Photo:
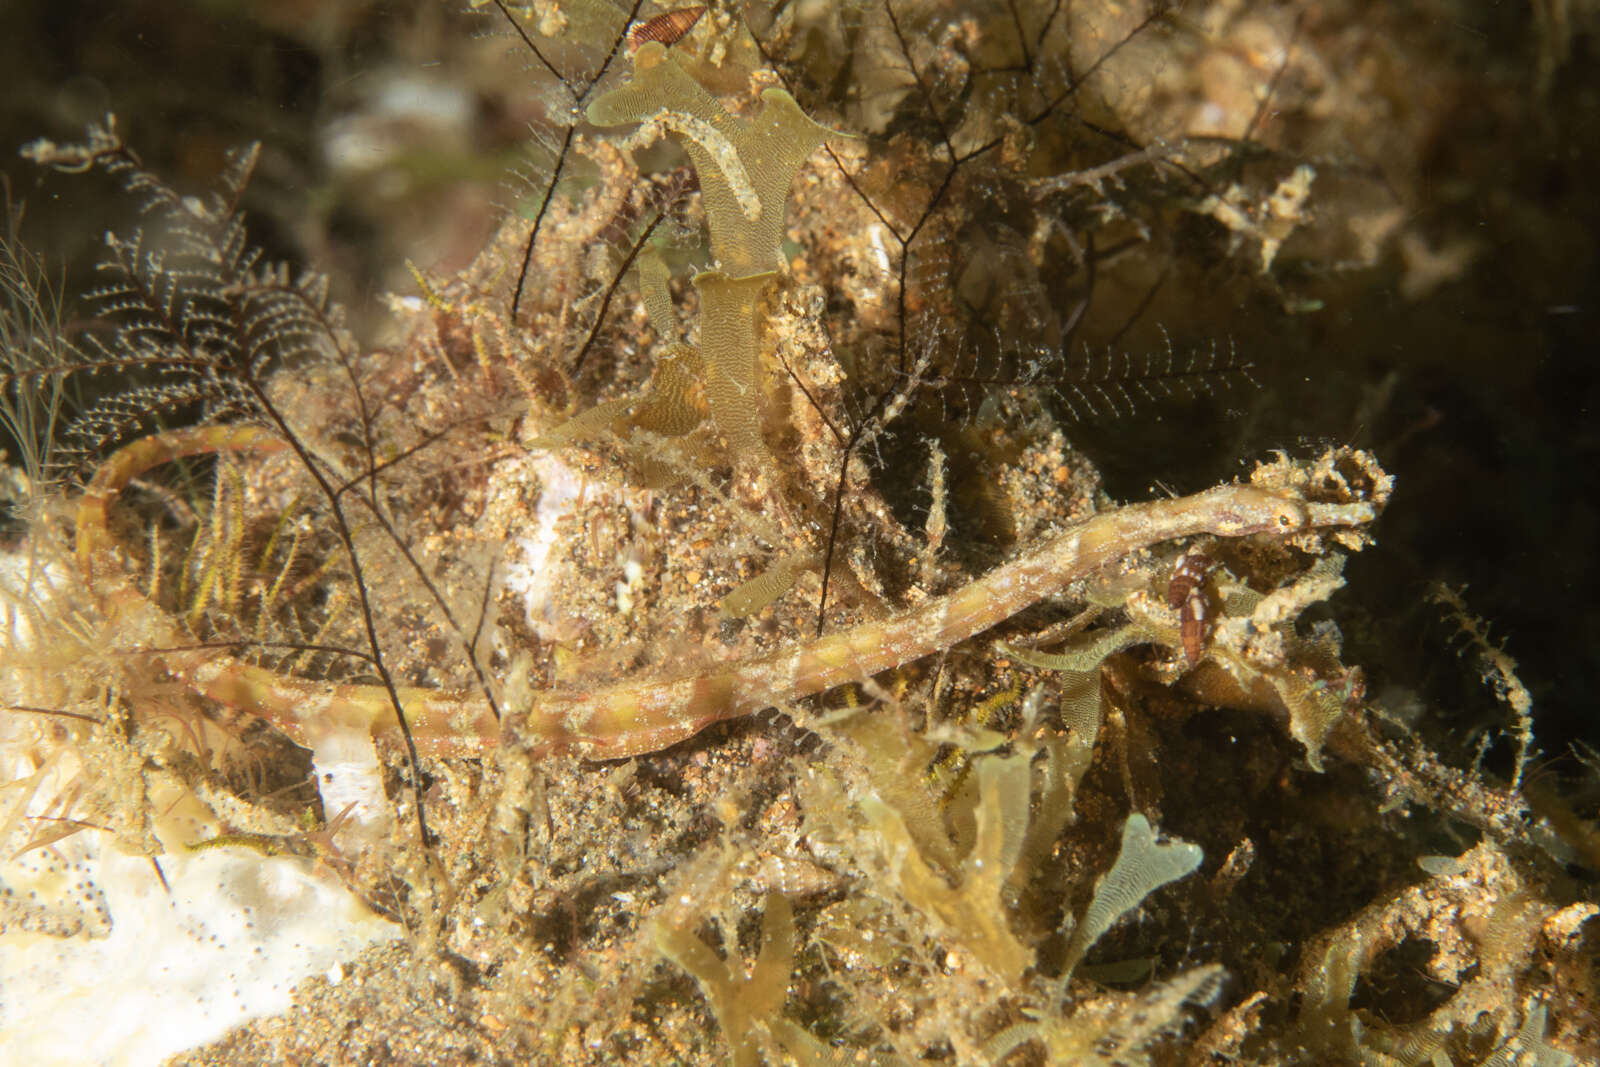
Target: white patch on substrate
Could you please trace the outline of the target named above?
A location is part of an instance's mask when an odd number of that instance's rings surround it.
[[[527,461],[540,481],[540,492],[531,531],[510,541],[506,563],[499,570],[501,584],[522,602],[528,627],[544,641],[557,642],[571,638],[553,601],[566,568],[556,548],[563,538],[570,538],[581,528],[567,521],[589,502],[621,502],[639,517],[648,514],[650,493],[614,485],[597,483],[546,450],[531,455]],[[631,591],[639,584],[625,557],[622,566]]]
[[[584,481],[581,474],[546,450],[530,456],[527,461],[539,479],[540,493],[535,511],[533,531],[513,540],[501,578],[504,587],[518,597],[524,607],[526,623],[543,640],[557,640],[545,610],[550,601],[558,567],[552,565],[551,556],[560,536],[560,524],[579,508],[584,491]]]
[[[0,845],[0,883],[23,907],[0,911],[0,1064],[153,1064],[220,1037],[249,1019],[286,1012],[295,985],[357,955],[368,944],[401,936],[402,930],[372,913],[326,871],[316,872],[308,859],[272,857],[238,845],[190,852],[182,848],[219,832],[193,800],[154,799],[155,831],[166,851],[158,859],[171,891],[168,895],[149,857],[122,854],[97,830],[83,830],[44,848],[13,855],[31,831],[28,818],[51,813],[55,798],[85,771],[76,749],[64,747],[31,716],[0,714],[0,784],[31,790],[0,795],[0,815],[16,815],[20,822]],[[29,653],[39,640],[34,621],[50,613],[56,586],[68,583],[59,566],[33,569],[22,554],[0,554],[0,650]],[[376,804],[388,817],[370,737],[346,734],[317,747],[317,776],[331,816],[352,799]],[[35,671],[0,670],[0,697],[24,705],[46,698]],[[37,931],[40,925],[69,930],[76,914],[83,932],[67,938]]]
[[[168,895],[148,858],[118,854],[97,832],[85,830],[52,848],[103,894],[111,922],[108,936],[62,938],[22,931],[5,931],[0,941],[0,1063],[154,1065],[180,1051],[211,1042],[250,1019],[286,1012],[295,985],[354,957],[368,944],[400,936],[400,929],[370,912],[325,873],[314,874],[309,860],[265,856],[245,848],[217,848],[199,852],[169,851],[159,861],[171,890]],[[11,888],[27,892],[26,872]]]
[[[341,818],[342,833],[354,832],[358,837],[379,840],[386,836],[394,816],[383,787],[383,771],[370,735],[348,731],[329,731],[312,738],[313,763],[324,813],[328,819]]]
[[[886,275],[891,273],[891,266],[890,257],[883,238],[883,227],[874,223],[868,230],[873,248],[877,255],[880,270]]]
[[[644,576],[643,567],[637,559],[628,558],[623,563],[624,579],[616,583],[616,600],[618,612],[624,616],[631,614],[635,601],[635,591],[641,584]]]

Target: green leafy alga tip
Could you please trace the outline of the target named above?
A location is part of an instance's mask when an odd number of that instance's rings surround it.
[[[748,121],[731,114],[655,41],[641,47],[635,57],[633,75],[626,83],[596,99],[586,111],[589,122],[602,126],[642,123],[660,128],[681,142],[699,175],[713,253],[721,268],[732,277],[741,277],[782,268],[780,249],[784,235],[785,207],[790,188],[806,159],[829,138],[839,135],[809,118],[790,94],[776,87],[763,90],[761,110]]]

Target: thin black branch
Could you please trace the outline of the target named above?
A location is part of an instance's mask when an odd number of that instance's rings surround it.
[[[1132,311],[1112,334],[1106,343],[1107,351],[1112,350],[1122,338],[1145,313],[1153,302],[1157,294],[1166,281],[1168,271],[1163,270]]]
[[[494,585],[494,563],[492,559],[485,575],[482,595],[480,600],[476,624],[467,645],[469,660],[476,664],[478,660],[478,646],[489,611],[489,607]],[[491,702],[491,707],[498,722],[500,716],[499,709]]]
[[[376,660],[370,652],[344,646],[319,643],[284,641],[266,641],[248,638],[231,640],[222,639],[163,646],[120,649],[113,650],[113,654],[129,657],[146,656],[157,656],[181,652],[206,651],[224,651],[237,652],[247,648],[318,653],[356,659],[371,664]]]
[[[1019,46],[1023,56],[1023,69],[1031,74],[1033,67],[1033,59],[1028,45],[1026,32],[1015,0],[1005,0],[1016,32]]]
[[[824,144],[824,149],[829,155],[841,174],[856,194],[903,248],[906,242],[895,225],[888,219],[856,181],[855,177],[848,171],[830,144]]]
[[[404,449],[382,462],[370,465],[367,469],[347,479],[337,487],[336,495],[341,496],[358,485],[376,478],[380,473],[417,455],[441,441],[458,428],[494,416],[486,415],[475,418],[462,420],[436,431],[427,432],[420,441]]]
[[[363,627],[373,658],[372,662],[394,712],[406,749],[419,838],[425,847],[431,844],[432,838],[427,825],[421,791],[422,781],[419,753],[394,680],[382,651],[368,585],[353,533],[334,485],[328,479],[314,454],[294,432],[260,383],[250,376],[245,382],[269,418],[311,476],[328,502],[337,533],[350,565]]]
[[[1085,81],[1122,49],[1140,35],[1150,26],[1167,15],[1165,10],[1156,5],[1129,33],[1099,56],[1082,75],[1070,79],[1062,92],[1046,104],[1040,112],[1025,121],[1029,125],[1035,125],[1054,112],[1059,105],[1075,94]]]
[[[780,362],[796,386],[803,394],[838,443],[843,444],[846,439],[830,418],[825,410],[799,376],[779,352],[777,355]]]
[[[828,535],[825,547],[824,560],[819,597],[815,632],[819,637],[824,632],[827,600],[830,584],[833,557],[835,552],[843,508],[842,503],[848,469],[859,436],[852,434],[851,439],[843,450],[835,486]]]
[[[581,101],[591,92],[604,76],[615,59],[623,43],[627,38],[629,28],[637,18],[644,0],[635,0],[621,28],[613,40],[607,56],[579,94],[576,100]]]
[[[8,704],[3,706],[3,710],[14,712],[75,719],[98,725],[105,721],[89,714],[58,709],[27,705]]]
[[[501,0],[495,0],[495,5],[535,57],[561,84],[571,98],[574,108],[579,107],[605,75],[619,53],[622,43],[626,39],[628,28],[637,17],[644,0],[636,0],[600,66],[580,89],[554,66]],[[515,322],[538,237],[546,214],[564,170],[578,125],[573,122],[566,125],[562,146],[558,153],[523,253],[511,304],[510,322]]]
[[[494,0],[495,5],[523,42],[539,61],[569,92],[573,93],[572,87],[565,77],[548,59],[511,13],[502,0]]]
[[[631,247],[625,260],[614,274],[604,293],[598,313],[589,333],[572,363],[571,373],[577,374],[585,359],[597,340],[604,323],[611,302],[625,275],[666,214],[668,206],[664,205],[657,210],[654,217]]]
[[[512,301],[510,321],[514,324],[518,313],[528,271],[539,234],[548,209],[554,197],[556,187],[562,175],[576,131],[576,126],[568,126],[528,238],[525,246]]]
[[[956,159],[956,152],[943,118],[939,113],[930,90],[925,83],[913,57],[890,0],[884,0],[884,8],[909,70],[943,142],[947,152],[952,161]]]
[[[501,712],[487,677],[474,652],[475,637],[469,638],[444,596],[423,565],[411,551],[388,517],[376,504],[360,496],[356,498],[368,504],[371,516],[398,549],[400,555],[408,564],[460,641],[482,692],[496,721],[501,721]]]

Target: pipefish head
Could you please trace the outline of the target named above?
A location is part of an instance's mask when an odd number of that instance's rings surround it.
[[[1211,517],[1210,532],[1223,537],[1237,537],[1263,533],[1287,534],[1306,529],[1313,525],[1312,517],[1304,502],[1298,498],[1255,488],[1239,487],[1229,494],[1226,505],[1216,510]]]

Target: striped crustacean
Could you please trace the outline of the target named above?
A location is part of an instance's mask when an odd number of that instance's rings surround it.
[[[568,751],[599,759],[628,757],[663,749],[716,723],[805,698],[926,657],[981,633],[1130,554],[1172,540],[1205,534],[1220,538],[1295,534],[1319,528],[1362,526],[1378,511],[1373,502],[1311,503],[1291,489],[1231,483],[1186,497],[1126,505],[1088,516],[961,588],[893,617],[863,623],[774,651],[675,676],[636,678],[591,689],[553,689],[536,694],[530,707],[498,722],[480,693],[401,686],[397,691],[420,751],[436,755],[464,754],[505,741],[540,752]],[[151,623],[165,650],[157,653],[166,668],[203,696],[260,715],[299,740],[330,730],[394,731],[396,726],[388,693],[376,685],[324,683],[285,676],[210,648],[187,648],[175,622]],[[106,522],[109,502],[143,471],[183,456],[211,452],[269,452],[285,447],[267,431],[256,427],[207,427],[160,433],[125,446],[100,467],[77,508],[78,560],[112,611],[163,616],[114,560],[115,546]]]

